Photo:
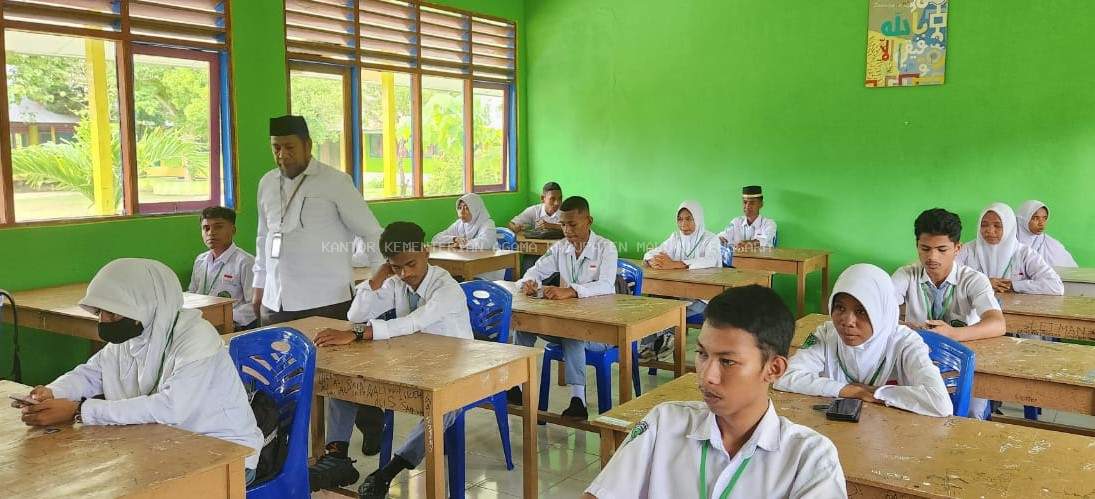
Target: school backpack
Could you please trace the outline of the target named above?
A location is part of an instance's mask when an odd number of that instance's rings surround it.
[[[265,392],[255,389],[253,384],[247,387],[250,404],[258,426],[264,437],[264,442],[256,469],[256,476],[253,483],[259,483],[273,478],[281,469],[286,459],[288,451],[288,444],[287,440],[288,428],[281,428],[279,421],[279,411],[273,398]]]

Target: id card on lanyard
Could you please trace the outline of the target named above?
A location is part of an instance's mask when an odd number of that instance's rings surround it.
[[[280,230],[270,234],[271,244],[270,257],[275,259],[280,258],[280,253],[283,234]],[[297,185],[286,202],[283,203],[281,215],[281,226],[283,227],[288,208],[303,184],[307,178],[305,175]],[[284,191],[279,184],[279,193],[284,199]],[[284,177],[281,178],[283,183]]]

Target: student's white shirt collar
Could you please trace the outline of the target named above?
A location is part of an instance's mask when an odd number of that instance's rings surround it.
[[[590,232],[589,237],[580,255],[576,255],[576,247],[568,240],[564,239],[565,243],[564,248],[564,253],[568,255],[574,256],[576,260],[582,258],[587,258],[591,260],[598,260],[600,253],[600,248],[598,247],[601,242],[597,240],[600,238],[591,229]]]
[[[426,292],[437,278],[439,269],[437,267],[428,264],[428,268],[425,276],[419,285],[417,290],[412,287],[400,278],[399,281],[405,291],[411,293],[418,295],[419,299],[423,298]]]
[[[768,408],[750,438],[741,448],[738,452],[745,457],[749,457],[753,455],[758,447],[766,451],[772,452],[779,450],[780,426],[780,420],[775,411],[773,403],[769,400]],[[714,412],[709,411],[705,418],[693,421],[687,433],[687,438],[695,440],[709,440],[713,448],[727,454]]]
[[[759,213],[757,217],[751,224],[748,220],[748,218],[744,213],[741,217],[743,226],[754,226],[762,223],[765,217]]]
[[[206,254],[207,255],[206,260],[207,263],[215,263],[219,261],[224,261],[230,259],[237,249],[238,249],[234,242],[218,257],[215,257],[212,249],[208,250]]]
[[[956,261],[952,263],[952,269],[944,281],[947,282],[954,286],[958,285],[958,277],[959,263]],[[919,283],[927,283],[935,288],[935,285],[928,274],[926,267],[922,264],[920,264],[920,270]]]

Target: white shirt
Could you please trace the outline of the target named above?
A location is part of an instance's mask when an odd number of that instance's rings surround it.
[[[258,225],[254,274],[254,287],[264,289],[262,305],[275,311],[298,311],[350,301],[352,282],[351,254],[353,235],[359,235],[372,244],[379,240],[381,227],[349,176],[312,158],[306,170],[293,179],[286,179],[277,168],[267,172],[258,183]],[[282,232],[280,258],[270,258],[273,238],[269,235]],[[283,223],[282,216],[284,203],[289,203]],[[291,196],[299,184],[299,192]]]
[[[955,262],[946,280],[951,286],[945,294],[943,316],[940,320],[947,322],[958,320],[970,325],[980,322],[980,318],[986,311],[1001,310],[990,282],[983,274],[967,266]],[[923,323],[930,319],[933,295],[929,288],[934,286],[923,265],[919,263],[902,266],[892,276],[893,286],[896,292],[898,305],[905,304],[905,321]]]
[[[559,224],[560,210],[556,210],[554,214],[548,215],[543,203],[530,206],[512,219],[511,223],[526,227],[535,227],[537,221],[542,220],[547,223]]]
[[[689,269],[697,269],[722,267],[721,243],[717,235],[707,231],[694,248],[688,248],[683,242],[679,231],[675,231],[663,243],[645,253],[643,260],[651,260],[657,255],[664,252],[673,260],[685,263]]]
[[[246,446],[256,451],[245,460],[245,468],[255,469],[265,439],[258,428],[239,374],[225,348],[213,356],[183,365],[176,365],[169,376],[165,376],[157,390],[150,395],[119,399],[126,387],[136,383],[136,369],[122,371],[127,362],[118,357],[127,344],[108,344],[87,361],[48,385],[58,399],[79,400],[87,397],[80,410],[84,423],[91,425],[118,425],[159,423]],[[107,400],[89,398],[104,394]]]
[[[718,235],[727,240],[729,245],[733,246],[743,241],[752,240],[758,240],[761,247],[772,247],[777,234],[777,229],[776,222],[759,214],[752,224],[747,224],[747,219],[744,215],[732,219],[726,229]]]
[[[931,361],[928,347],[916,331],[901,325],[890,338],[879,366],[862,366],[850,367],[857,359],[840,359],[837,344],[842,341],[831,320],[819,326],[790,360],[788,370],[773,386],[779,390],[817,396],[838,397],[841,389],[849,383],[862,383],[878,387],[872,395],[887,405],[929,416],[943,417],[953,415],[953,406],[939,370]],[[851,379],[845,372],[845,367],[863,373],[873,373],[863,379]]]
[[[847,498],[846,484],[835,446],[829,439],[811,429],[777,415],[772,403],[749,439],[733,457],[725,449],[715,416],[703,402],[674,402],[659,403],[632,431],[627,441],[616,453],[586,491],[600,499],[691,498],[697,495],[702,448],[707,445],[706,492],[702,497],[718,498],[746,457],[750,459],[729,497]]]
[[[1003,275],[988,275],[986,277],[1011,279],[1014,292],[1022,293],[1052,295],[1060,296],[1064,294],[1064,288],[1062,280],[1053,268],[1040,256],[1027,245],[1019,243]],[[968,266],[977,271],[984,273],[975,254],[975,246],[973,242],[961,246],[956,262]]]
[[[348,314],[348,320],[357,323],[368,323],[373,327],[373,340],[382,340],[419,332],[468,339],[473,339],[466,299],[463,289],[444,269],[429,264],[426,275],[416,291],[395,275],[386,279],[379,289],[374,291],[367,280],[358,285],[355,297]],[[397,318],[390,320],[375,319],[393,308]],[[417,309],[411,310],[411,294],[418,294]]]
[[[253,295],[253,269],[255,258],[232,243],[219,257],[214,258],[212,250],[200,254],[195,261],[189,286],[187,292],[234,299],[233,314],[233,322],[240,326],[247,326],[256,319],[252,305]]]
[[[546,251],[516,284],[519,290],[525,281],[530,281],[538,285],[545,279],[558,272],[561,285],[575,290],[579,298],[611,294],[615,294],[615,282],[617,271],[618,250],[613,242],[590,231],[589,239],[579,256],[574,247],[567,239],[558,240]]]

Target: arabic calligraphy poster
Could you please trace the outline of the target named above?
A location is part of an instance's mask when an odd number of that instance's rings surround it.
[[[944,84],[947,40],[948,0],[869,0],[869,14],[866,80],[866,87],[879,87],[937,85]]]

